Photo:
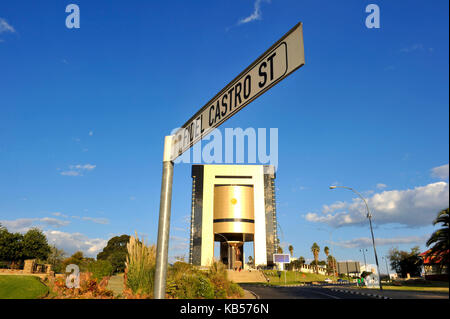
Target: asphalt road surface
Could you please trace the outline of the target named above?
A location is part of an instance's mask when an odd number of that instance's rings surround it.
[[[241,287],[256,294],[260,299],[375,299],[368,296],[358,295],[342,292],[335,292],[328,288],[303,286],[305,287],[277,287],[265,286],[253,284],[240,284]]]

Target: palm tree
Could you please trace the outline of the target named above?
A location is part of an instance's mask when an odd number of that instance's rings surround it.
[[[301,265],[305,264],[305,258],[302,256],[301,255],[298,259],[299,264]]]
[[[291,257],[293,257],[293,253],[294,249],[292,245],[289,245],[288,249],[290,253]]]
[[[311,248],[312,253],[313,251],[315,267],[316,269],[316,273],[318,273],[318,258],[319,256],[320,248],[317,243],[314,242]]]
[[[283,252],[283,250],[281,246],[278,246],[277,251],[278,254],[282,254]]]
[[[437,218],[433,221],[433,225],[440,223],[442,224],[443,228],[436,230],[427,241],[427,246],[433,245],[429,251],[428,251],[427,255],[432,261],[434,258],[441,268],[449,264],[449,208],[439,211]]]
[[[336,276],[336,259],[331,255],[330,254],[327,258],[328,263],[329,267],[330,270],[331,268],[331,271],[334,277],[335,274]]]
[[[328,261],[329,251],[330,250],[328,246],[325,246],[324,248],[324,252],[326,255]],[[330,265],[327,266],[330,268]]]

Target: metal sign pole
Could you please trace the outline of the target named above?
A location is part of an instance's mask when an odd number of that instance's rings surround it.
[[[159,223],[158,232],[156,258],[156,266],[154,286],[154,299],[164,299],[165,297],[167,268],[168,260],[168,250],[170,226],[171,202],[172,194],[173,174],[174,164],[171,160],[171,156],[172,136],[166,136],[164,144],[163,167],[160,201]]]

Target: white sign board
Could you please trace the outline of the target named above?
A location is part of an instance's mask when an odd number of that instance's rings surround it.
[[[290,263],[290,255],[288,254],[273,254],[273,262],[276,263]]]
[[[201,139],[259,96],[296,70],[305,64],[303,38],[302,24],[300,22],[242,72],[204,106],[179,129],[174,135],[171,152],[171,160],[175,159]]]

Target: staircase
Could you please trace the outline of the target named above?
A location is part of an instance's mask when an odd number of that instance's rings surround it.
[[[248,271],[250,270],[233,271],[235,270],[227,270],[227,273],[228,279],[236,283],[241,283],[262,282],[266,282],[266,280],[264,276],[260,271],[256,270]]]

